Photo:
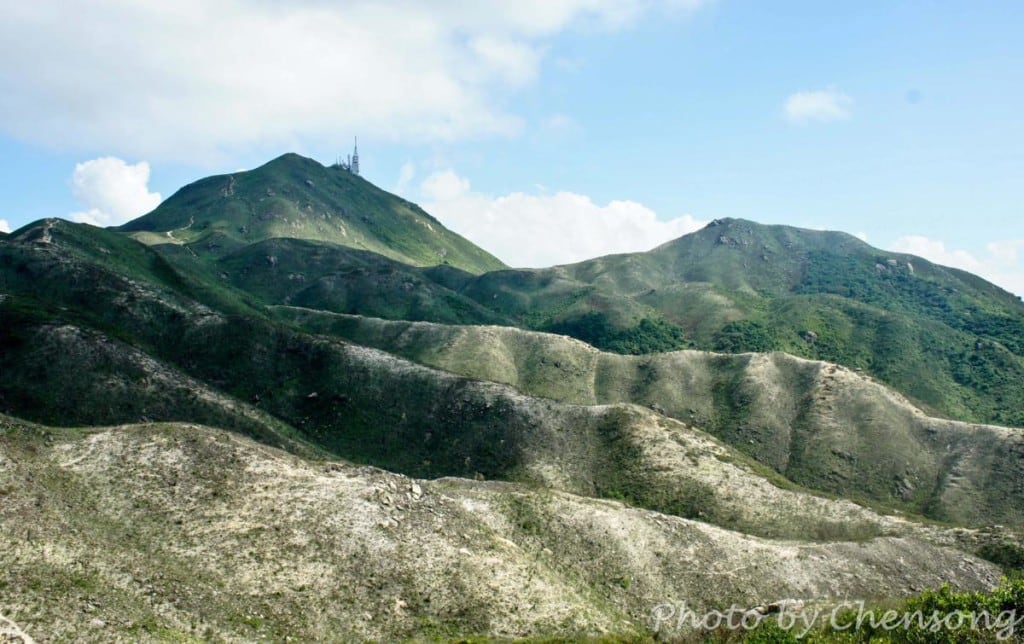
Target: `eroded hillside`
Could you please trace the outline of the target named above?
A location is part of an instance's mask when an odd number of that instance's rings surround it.
[[[782,599],[824,600],[906,593],[949,580],[960,588],[986,588],[998,581],[999,569],[964,553],[907,536],[880,537],[852,542],[804,543],[759,539],[699,522],[545,489],[459,479],[417,480],[381,470],[335,462],[311,463],[226,432],[193,425],[137,425],[85,431],[55,430],[1,418],[0,423],[0,481],[5,497],[0,509],[0,601],[8,618],[42,639],[89,641],[200,639],[355,640],[483,634],[499,637],[647,632],[654,605],[685,600],[696,608],[751,607]]]
[[[798,358],[782,353],[726,355],[693,350],[633,357],[604,353],[568,337],[490,326],[450,326],[418,322],[396,322],[278,306],[277,314],[313,331],[339,336],[457,374],[512,385],[524,393],[580,405],[635,403],[712,434],[788,478],[809,487],[849,497],[867,499],[944,520],[972,524],[1024,522],[1024,505],[1005,501],[1021,497],[1024,474],[1024,433],[1017,429],[963,423],[928,417],[897,393],[866,376],[832,364]]]

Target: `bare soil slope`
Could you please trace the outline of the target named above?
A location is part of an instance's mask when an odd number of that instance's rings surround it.
[[[4,419],[0,424],[0,561],[0,611],[39,640],[116,641],[219,638],[227,641],[352,640],[467,635],[516,636],[646,632],[654,605],[683,601],[696,608],[750,607],[781,599],[821,600],[903,594],[948,580],[960,588],[989,588],[999,577],[997,568],[962,552],[904,534],[858,541],[802,542],[760,539],[698,522],[555,491],[462,479],[416,480],[372,468],[333,462],[309,462],[228,432],[192,425],[137,425],[85,431],[55,430]]]

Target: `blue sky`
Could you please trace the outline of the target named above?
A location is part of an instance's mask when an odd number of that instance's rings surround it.
[[[143,213],[181,186],[203,176],[254,167],[288,150],[328,162],[349,151],[351,137],[358,133],[364,177],[421,204],[445,223],[515,265],[541,266],[612,252],[647,249],[723,216],[862,234],[871,244],[970,269],[1021,295],[1024,290],[1024,6],[1018,2],[766,2],[718,0],[539,0],[488,3],[465,0],[357,2],[303,0],[287,3],[183,0],[172,4],[110,0],[85,12],[63,9],[68,3],[6,3],[0,14],[0,219],[13,229],[40,217],[60,216],[108,226]]]

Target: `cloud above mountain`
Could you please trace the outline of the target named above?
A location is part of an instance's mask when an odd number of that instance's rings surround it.
[[[72,220],[99,226],[110,226],[124,223],[154,209],[161,202],[161,194],[150,191],[148,187],[150,172],[149,164],[145,162],[129,164],[121,159],[113,157],[104,157],[77,164],[71,178],[72,194],[83,209],[69,214]]]
[[[626,200],[614,200],[604,205],[594,203],[590,197],[567,191],[560,191],[553,194],[529,194],[518,192],[496,197],[472,191],[470,181],[449,169],[432,173],[419,185],[425,208],[451,229],[490,251],[508,264],[518,267],[541,267],[574,262],[614,253],[644,251],[702,227],[707,223],[686,215],[667,220],[659,219],[654,211],[638,202]]]
[[[699,0],[524,0],[481,3],[453,0],[420,3],[409,0],[358,0],[342,3],[306,0],[285,3],[189,0],[167,3],[108,0],[68,16],[70,10],[51,2],[5,3],[0,12],[0,130],[20,140],[73,149],[101,149],[116,154],[154,160],[210,161],[234,149],[261,145],[292,149],[304,140],[346,144],[352,132],[404,141],[448,141],[478,136],[514,134],[522,127],[520,117],[502,107],[504,97],[534,82],[544,62],[548,39],[570,28],[618,30],[647,12],[696,8]]]

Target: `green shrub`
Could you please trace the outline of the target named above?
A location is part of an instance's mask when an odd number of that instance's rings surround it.
[[[577,318],[549,325],[544,330],[574,337],[602,350],[623,354],[638,355],[678,350],[689,346],[682,328],[660,318],[644,318],[634,327],[620,328],[612,324],[604,313],[591,311]]]

